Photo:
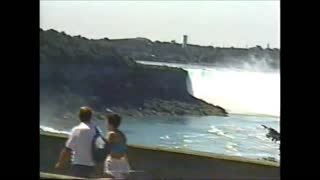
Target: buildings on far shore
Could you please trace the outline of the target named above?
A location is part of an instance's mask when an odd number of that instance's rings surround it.
[[[183,35],[183,39],[182,48],[186,48],[187,46],[188,40],[188,36],[187,35]]]

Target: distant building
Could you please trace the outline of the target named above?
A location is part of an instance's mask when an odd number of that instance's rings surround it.
[[[267,45],[267,49],[270,49],[270,44],[268,43]]]
[[[187,40],[188,42],[188,36],[187,35],[183,35],[183,41],[182,48],[188,47],[187,46],[187,42],[188,44]]]

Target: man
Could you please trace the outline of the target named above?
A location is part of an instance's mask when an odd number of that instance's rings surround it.
[[[70,160],[71,155],[72,157],[71,167],[72,175],[76,177],[82,177],[87,178],[94,177],[95,171],[95,164],[92,158],[91,145],[93,138],[95,134],[95,126],[91,122],[92,110],[88,107],[80,107],[79,118],[81,122],[78,126],[76,126],[72,129],[71,134],[65,145],[65,148],[61,151],[58,162],[57,162],[55,167],[58,169],[62,169],[64,166],[66,161]]]

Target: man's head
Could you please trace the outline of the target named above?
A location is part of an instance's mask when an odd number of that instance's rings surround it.
[[[86,123],[86,122],[90,122],[91,121],[92,111],[89,107],[83,106],[82,108],[81,106],[79,113],[79,117],[80,121]]]

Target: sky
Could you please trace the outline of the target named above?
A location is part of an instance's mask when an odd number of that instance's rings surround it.
[[[183,35],[188,35],[188,43],[207,46],[222,47],[252,47],[258,45],[265,47],[269,44],[271,48],[280,48],[280,1],[226,1],[135,1],[74,1],[62,0],[58,1],[50,0],[40,0],[40,27],[45,30],[49,29],[53,29],[64,32],[71,35],[80,35],[92,39],[108,38],[114,39],[144,37],[154,41],[169,41],[174,40],[181,44]]]

